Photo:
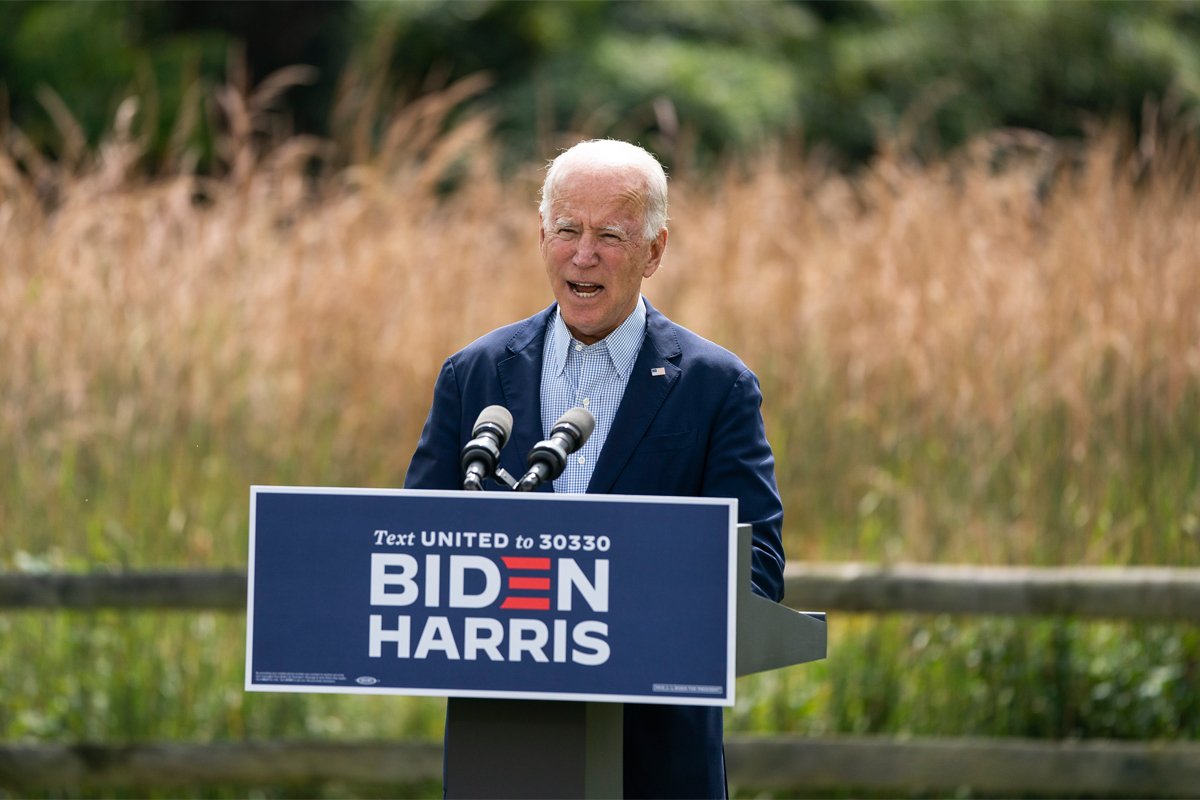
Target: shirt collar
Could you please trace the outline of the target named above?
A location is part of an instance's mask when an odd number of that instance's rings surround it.
[[[647,313],[644,300],[640,295],[633,311],[626,320],[604,339],[591,346],[605,345],[615,368],[622,378],[627,379],[631,373],[646,330]],[[544,355],[553,375],[560,376],[565,368],[568,352],[573,339],[562,318],[560,310],[556,308],[547,333]]]

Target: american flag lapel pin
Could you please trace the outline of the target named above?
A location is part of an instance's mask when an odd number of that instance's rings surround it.
[[[661,376],[665,376],[666,372],[664,367],[656,367],[651,369],[650,374],[656,377]]]

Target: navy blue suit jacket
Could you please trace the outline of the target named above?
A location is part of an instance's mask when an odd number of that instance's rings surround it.
[[[597,461],[587,491],[591,493],[725,497],[737,497],[739,521],[753,525],[752,581],[755,592],[778,602],[783,592],[782,505],[776,487],[773,458],[760,414],[761,394],[755,375],[732,353],[671,322],[647,303],[647,332],[610,432]],[[513,433],[501,456],[501,466],[517,477],[526,472],[525,457],[542,435],[540,389],[545,331],[555,309],[553,305],[531,318],[494,330],[446,360],[436,382],[430,413],[405,479],[405,488],[460,489],[459,455],[481,410],[494,403],[508,408],[514,419]],[[723,797],[726,792],[722,746],[722,718],[720,708],[627,704],[624,731],[625,797]]]

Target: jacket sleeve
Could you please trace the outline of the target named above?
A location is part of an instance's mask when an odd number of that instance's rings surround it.
[[[404,488],[453,490],[460,488],[458,456],[463,443],[461,435],[462,399],[452,360],[447,358],[435,383],[432,404],[421,436],[405,476]]]
[[[755,592],[777,602],[783,598],[783,569],[785,559],[781,536],[783,509],[775,478],[775,462],[766,434],[761,412],[762,395],[756,376],[748,369],[741,373],[726,397],[716,420],[708,447],[704,471],[704,495],[737,497],[739,523],[752,524],[752,587]]]

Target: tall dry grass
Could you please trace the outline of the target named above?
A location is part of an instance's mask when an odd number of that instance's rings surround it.
[[[811,165],[765,161],[710,185],[675,186],[673,239],[657,293],[676,316],[738,349],[762,375],[790,510],[818,507],[816,530],[870,546],[859,557],[1002,561],[1197,561],[1200,482],[1196,451],[1200,365],[1200,163],[1196,137],[1152,125],[1140,143],[1114,129],[1099,131],[1084,143],[1054,143],[1029,132],[997,132],[938,163],[917,165],[889,152],[852,179]],[[870,517],[881,502],[895,505],[884,540],[864,536],[832,520]],[[802,552],[829,555],[822,545]]]
[[[1172,440],[1196,433],[1200,371],[1200,200],[1196,138],[1159,124],[1139,142],[1107,129],[1080,144],[1059,144],[1022,132],[994,134],[935,164],[917,164],[889,151],[852,177],[813,161],[769,155],[714,175],[677,178],[672,186],[671,233],[664,268],[645,286],[648,297],[675,319],[735,349],[759,372],[789,514],[788,541],[797,556],[1005,561],[1196,561],[1199,505],[1195,459]],[[87,518],[99,550],[122,560],[239,560],[242,492],[249,481],[400,484],[442,357],[495,326],[530,313],[549,302],[535,247],[537,164],[501,177],[483,118],[445,126],[450,109],[481,87],[468,81],[395,114],[372,150],[355,129],[357,161],[340,166],[330,141],[263,137],[260,122],[285,77],[253,93],[222,90],[224,172],[211,178],[180,171],[151,178],[139,174],[140,145],[129,133],[136,104],[124,105],[107,143],[69,168],[39,161],[11,130],[0,160],[0,446],[14,462],[15,486],[0,503],[6,538],[36,553],[61,545],[52,532]],[[175,529],[185,547],[143,548],[140,526]],[[1147,470],[1165,470],[1146,496],[1117,497]],[[170,496],[158,503],[127,495],[147,471],[158,475],[148,493]],[[212,477],[207,512],[187,509],[187,494]],[[88,492],[115,498],[96,518]]]

